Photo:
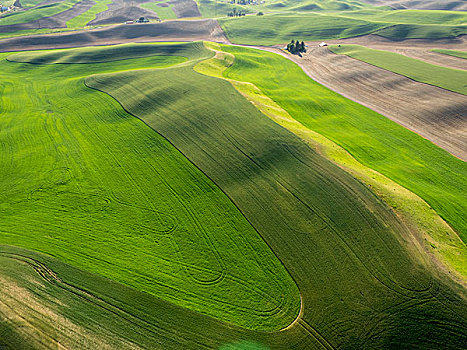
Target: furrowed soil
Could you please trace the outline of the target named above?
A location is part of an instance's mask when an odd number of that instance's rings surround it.
[[[286,56],[299,64],[310,77],[337,92],[378,112],[428,139],[463,160],[467,160],[467,96],[455,93],[433,86],[417,82],[408,78],[343,55],[336,55],[326,48],[318,48],[315,43],[310,43],[308,52],[304,54],[302,58],[292,55]]]

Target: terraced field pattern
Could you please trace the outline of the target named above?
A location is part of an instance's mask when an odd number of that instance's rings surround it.
[[[398,124],[313,82],[297,65],[279,55],[259,50],[201,42],[137,44],[0,53],[0,218],[0,348],[23,349],[77,348],[87,349],[462,349],[467,342],[467,308],[465,283],[467,276],[466,163]]]

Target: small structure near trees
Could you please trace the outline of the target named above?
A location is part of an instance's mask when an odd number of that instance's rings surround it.
[[[317,46],[322,47],[328,46],[328,44],[324,42],[322,42]]]
[[[140,17],[139,19],[134,22],[139,23],[148,23],[149,21],[148,19],[144,17]]]
[[[292,41],[288,44],[286,50],[293,54],[295,54],[301,56],[301,52],[302,53],[306,52],[306,47],[304,42],[302,40],[302,42],[291,40]]]

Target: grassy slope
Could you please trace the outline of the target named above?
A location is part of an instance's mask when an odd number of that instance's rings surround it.
[[[115,282],[76,268],[51,257],[20,248],[4,246],[0,245],[0,289],[2,296],[0,311],[2,318],[0,336],[0,346],[6,350],[47,350],[59,347],[57,343],[69,349],[91,350],[100,349],[192,349],[217,349],[234,344],[238,344],[247,339],[249,344],[265,344],[254,349],[287,349],[320,350],[315,341],[302,327],[293,327],[287,331],[268,333],[251,331],[240,328],[175,305],[147,293],[143,293]],[[245,347],[233,347],[238,350]]]
[[[340,14],[343,16],[367,20],[371,21],[398,24],[409,24],[432,25],[442,25],[446,26],[467,25],[467,14],[460,11],[447,11],[425,10],[395,10],[367,9],[365,10],[344,12]]]
[[[350,101],[312,81],[298,66],[278,55],[259,51],[240,48],[226,47],[226,51],[234,53],[237,58],[235,65],[227,71],[227,76],[237,80],[252,82],[302,124],[330,139],[346,149],[359,161],[383,174],[412,191],[428,202],[459,234],[465,243],[467,239],[467,220],[464,214],[467,209],[465,194],[467,190],[467,165],[440,148],[395,123],[364,107]]]
[[[95,5],[85,12],[69,20],[66,24],[68,28],[77,28],[86,26],[88,22],[89,22],[96,18],[97,14],[107,10],[110,3],[111,5],[112,0],[98,0]]]
[[[259,17],[223,18],[219,21],[232,42],[244,44],[262,44],[267,45],[285,43],[296,37],[300,40],[319,40],[351,37],[373,33],[395,40],[399,40],[411,38],[423,38],[430,39],[451,38],[467,33],[467,15],[450,11],[391,11],[380,9],[314,13],[307,12],[298,13],[291,11],[290,13],[267,15]]]
[[[176,17],[175,13],[174,13],[172,8],[174,4],[170,4],[168,5],[170,6],[166,7],[157,6],[158,3],[163,3],[167,1],[160,1],[156,2],[149,2],[141,4],[140,7],[154,11],[158,16],[161,20],[170,19],[175,19]]]
[[[464,330],[455,328],[466,316],[466,303],[438,279],[419,254],[405,248],[410,235],[390,210],[364,186],[346,173],[317,154],[301,140],[260,113],[225,81],[195,73],[189,65],[151,72],[133,71],[93,76],[87,79],[88,85],[108,92],[126,108],[167,138],[222,188],[242,211],[287,267],[299,286],[304,306],[304,313],[296,326],[305,329],[325,347],[372,348],[401,348],[415,344],[427,348],[435,348],[441,343],[449,347],[460,346],[466,337]],[[260,67],[252,62],[245,64],[243,49],[228,48],[241,56],[239,67],[247,76]],[[265,56],[265,69],[271,69],[266,63],[272,58]],[[282,81],[273,76],[271,84]],[[439,323],[430,323],[430,319],[438,319]],[[328,101],[324,95],[320,104]],[[286,70],[292,68],[281,62]],[[446,327],[455,332],[446,332]],[[294,348],[295,342],[287,347]]]
[[[271,12],[280,12],[289,11],[298,12],[325,11],[358,10],[364,8],[373,8],[371,6],[359,1],[345,0],[336,1],[330,0],[296,0],[292,1],[276,0],[270,0],[266,1],[262,4],[252,5],[245,5],[231,4],[227,1],[205,0],[197,0],[200,11],[204,17],[223,17],[234,8],[238,10],[242,10],[247,13],[256,13],[260,11],[264,13]]]
[[[14,12],[0,19],[0,25],[7,25],[21,23],[25,23],[33,21],[44,17],[48,17],[65,11],[71,8],[81,0],[67,0],[62,2],[46,5],[41,6],[25,11],[20,11]]]
[[[45,0],[20,0],[21,6],[24,8],[31,7],[35,6],[44,1]]]
[[[88,74],[162,67],[186,61],[181,56],[198,58],[208,54],[200,43],[174,45],[124,45],[119,47],[65,50],[57,51],[70,57],[61,60],[80,64],[34,64],[2,61],[2,110],[0,142],[5,147],[1,155],[0,243],[21,246],[50,254],[68,263],[112,279],[183,306],[251,328],[275,329],[287,326],[297,315],[300,304],[298,290],[287,272],[252,227],[224,194],[192,164],[165,140],[138,120],[124,112],[112,98],[84,86],[83,79]],[[56,55],[43,51],[32,54],[28,53],[11,55],[10,59],[52,63],[57,59]],[[143,58],[114,61],[119,56],[152,56]],[[113,62],[86,64],[82,62],[102,61],[106,57]],[[157,70],[143,71],[144,75],[153,76]]]
[[[447,268],[450,274],[457,277],[460,281],[467,281],[467,246],[459,237],[424,200],[400,185],[372,169],[365,166],[359,162],[346,151],[335,143],[301,124],[275,102],[265,95],[259,88],[252,84],[223,77],[223,73],[234,63],[235,58],[232,54],[224,52],[218,44],[208,43],[208,47],[216,52],[216,56],[197,65],[196,70],[209,75],[226,79],[244,96],[266,115],[280,125],[291,131],[313,147],[321,154],[349,172],[358,179],[362,181],[390,206],[408,225],[418,232],[417,240],[422,242],[423,247]],[[414,241],[414,247],[420,244]]]
[[[440,49],[433,49],[432,51],[460,58],[467,59],[467,52],[465,51],[450,50]]]
[[[429,39],[433,40],[442,39],[452,39],[462,35],[467,35],[467,25],[457,26],[431,25],[405,24],[397,24],[377,31],[373,33],[395,41],[409,39]]]
[[[231,19],[227,18],[221,19],[219,21],[227,36],[232,42],[242,44],[248,44],[269,45],[289,42],[292,38],[299,40],[311,40],[334,39],[368,34],[387,25],[378,23],[330,15],[312,14],[301,15],[297,14],[293,15],[277,15],[249,16]]]
[[[430,64],[404,55],[386,51],[372,49],[357,45],[342,45],[339,47],[335,45],[330,47],[335,54],[343,54],[384,69],[400,74],[417,81],[444,88],[445,89],[467,95],[467,71],[459,70]]]

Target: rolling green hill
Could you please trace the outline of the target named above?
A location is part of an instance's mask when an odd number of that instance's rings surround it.
[[[340,1],[330,0],[296,0],[292,1],[288,0],[268,0],[263,2],[259,1],[255,4],[248,4],[242,5],[240,1],[233,4],[226,0],[222,1],[217,0],[197,0],[198,5],[201,13],[204,17],[224,17],[235,8],[243,11],[247,13],[256,13],[260,11],[265,13],[272,12],[308,12],[331,11],[337,11],[358,10],[366,8],[375,8],[372,6],[359,1],[345,0]]]
[[[157,71],[150,75],[143,71],[132,71],[90,76],[85,82],[90,86],[106,92],[118,100],[124,108],[163,135],[222,188],[258,231],[285,265],[299,287],[304,307],[297,326],[305,328],[326,348],[363,348],[406,347],[416,343],[427,348],[433,343],[456,347],[466,339],[463,331],[451,337],[442,328],[413,317],[422,313],[428,318],[442,319],[443,325],[465,317],[465,302],[450,304],[449,297],[456,299],[455,292],[445,285],[419,254],[408,248],[409,232],[391,211],[365,186],[320,156],[298,138],[260,113],[225,81],[195,73],[188,65]],[[300,84],[282,85],[284,71],[294,71],[293,64],[278,56],[241,48],[225,47],[237,57],[235,63],[226,75],[244,80],[256,76],[278,88],[291,103],[297,103],[297,91],[304,91],[309,96],[310,84],[306,90]],[[327,109],[327,102],[344,109],[355,104],[335,97],[331,101],[328,90],[322,89],[324,95],[314,108]],[[409,131],[418,143],[451,162],[457,160]],[[405,129],[377,115],[389,126],[403,133]],[[440,288],[439,303],[432,298],[434,289]],[[287,91],[295,92],[295,99],[289,100]],[[375,141],[375,135],[368,135],[367,140]],[[335,130],[340,118],[335,114]],[[333,116],[326,114],[323,118],[329,120]],[[319,93],[318,85],[311,90]],[[383,147],[376,153],[382,156]],[[272,69],[272,74],[262,74]],[[452,306],[446,309],[445,302]]]
[[[38,19],[55,15],[67,10],[71,8],[81,0],[66,0],[64,1],[50,4],[46,4],[30,9],[26,11],[19,11],[10,13],[0,18],[0,25],[7,25],[23,23],[27,23]]]
[[[425,251],[413,243],[414,234],[370,188],[316,152],[301,139],[266,116],[224,80],[203,74],[193,68],[215,55],[200,43],[138,44],[79,49],[2,54],[0,140],[0,185],[0,283],[8,300],[45,338],[30,336],[31,327],[19,327],[13,320],[0,336],[0,344],[54,343],[63,338],[68,346],[82,348],[139,346],[166,349],[263,349],[406,348],[417,346],[428,349],[461,347],[467,340],[465,291],[432,264]],[[341,144],[361,161],[387,174],[400,173],[399,183],[412,184],[435,179],[429,188],[441,205],[434,208],[460,226],[463,217],[450,215],[465,187],[465,164],[404,128],[312,82],[296,65],[277,55],[244,48],[223,46],[236,57],[233,66],[224,73],[227,77],[253,82],[302,123]],[[430,163],[414,149],[429,151]]]
[[[335,13],[298,13],[272,14],[261,16],[249,16],[238,18],[221,18],[219,21],[226,34],[231,41],[238,44],[267,45],[286,43],[293,39],[312,41],[346,38],[370,34],[376,34],[392,40],[400,40],[417,38],[424,39],[431,39],[454,38],[461,35],[467,34],[466,15],[455,16],[438,11],[432,15],[427,15],[422,11],[412,11],[410,15],[399,14],[400,11],[353,11]],[[426,20],[430,24],[422,24]]]
[[[293,281],[262,239],[220,189],[162,137],[133,117],[124,112],[112,98],[85,87],[82,79],[90,74],[139,69],[165,67],[185,61],[184,55],[196,60],[211,55],[200,43],[173,45],[125,45],[116,47],[66,50],[8,55],[8,61],[3,60],[2,123],[2,139],[8,147],[8,152],[2,152],[2,218],[0,242],[37,250],[54,256],[65,262],[175,303],[249,328],[276,329],[287,326],[298,314],[300,303],[298,291]]]
[[[291,38],[302,40],[313,40],[334,39],[369,34],[379,29],[384,28],[386,24],[371,22],[363,20],[354,19],[331,15],[312,14],[300,15],[296,14],[292,15],[281,15],[248,16],[240,18],[224,19],[220,19],[219,21],[227,36],[232,42],[240,44],[261,45],[270,45],[290,42]]]

